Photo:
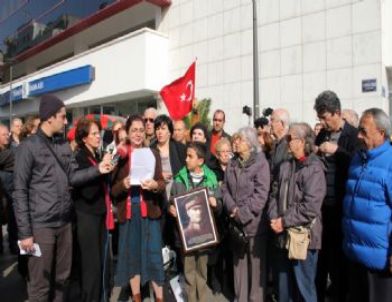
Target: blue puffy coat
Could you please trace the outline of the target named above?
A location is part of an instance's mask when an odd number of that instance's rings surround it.
[[[392,238],[391,234],[392,226],[392,147],[389,142],[385,142],[384,144],[372,150],[361,153],[357,153],[353,159],[349,171],[349,175],[346,187],[346,194],[343,205],[343,230],[344,234],[343,247],[345,254],[352,260],[360,263],[370,269],[383,270],[387,268],[389,257],[392,251]]]

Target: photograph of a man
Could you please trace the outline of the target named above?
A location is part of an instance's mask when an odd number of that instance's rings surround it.
[[[189,248],[215,240],[211,218],[209,214],[207,202],[203,198],[200,194],[185,198],[184,206],[183,217],[181,217],[181,223],[184,227],[184,238],[188,249]]]

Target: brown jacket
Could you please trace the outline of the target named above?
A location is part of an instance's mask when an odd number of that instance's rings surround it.
[[[130,169],[129,164],[129,158],[125,157],[127,158],[121,159],[116,169],[114,170],[113,174],[112,185],[113,183],[111,194],[115,203],[117,204],[117,211],[118,221],[123,224],[126,220],[126,202],[129,192],[124,186],[123,181],[126,177],[129,177],[129,173]],[[165,183],[163,178],[162,173],[161,161],[156,151],[151,150],[155,156],[156,162],[154,179],[158,184],[158,188],[156,192],[148,191],[142,189],[142,193],[145,200],[147,204],[147,216],[152,219],[160,218],[162,212],[161,208],[162,208],[163,197],[165,192]]]

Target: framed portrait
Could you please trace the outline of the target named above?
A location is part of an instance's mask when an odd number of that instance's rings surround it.
[[[217,244],[219,243],[218,234],[213,214],[208,201],[208,192],[206,188],[199,188],[181,195],[175,196],[174,199],[174,204],[176,208],[179,230],[185,253],[193,251]]]

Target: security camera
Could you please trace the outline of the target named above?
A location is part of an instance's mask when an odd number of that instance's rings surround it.
[[[252,114],[252,108],[248,106],[243,106],[242,111],[242,113],[250,117]]]

